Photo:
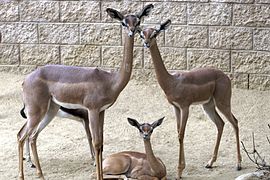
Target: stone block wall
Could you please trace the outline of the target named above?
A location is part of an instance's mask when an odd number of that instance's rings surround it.
[[[155,6],[150,16],[144,19],[142,25],[154,27],[168,19],[172,19],[172,25],[167,31],[158,37],[158,43],[165,65],[170,71],[183,70],[188,70],[199,67],[213,67],[221,69],[231,77],[235,86],[239,88],[250,89],[270,90],[270,0],[0,0],[0,31],[2,38],[0,45],[0,71],[18,71],[27,73],[39,66],[47,64],[57,64],[98,67],[106,69],[117,69],[122,60],[123,52],[123,32],[119,22],[112,19],[106,14],[105,9],[109,7],[119,10],[124,14],[139,12],[145,5],[151,3]],[[134,59],[134,68],[132,77],[143,82],[155,81],[155,76],[149,50],[142,47],[142,41],[136,36]]]

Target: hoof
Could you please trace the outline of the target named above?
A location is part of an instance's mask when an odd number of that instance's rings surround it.
[[[180,176],[180,172],[177,177],[176,176],[175,180],[182,180],[183,179],[182,174],[182,172]]]
[[[28,167],[32,168],[36,168],[36,167],[31,161],[29,162],[28,160],[28,165],[27,163]]]
[[[43,173],[37,173],[37,175],[40,179],[45,180],[44,175],[43,177]]]
[[[208,164],[205,166],[205,168],[210,169],[212,168],[212,166]]]
[[[239,171],[242,169],[241,165],[237,165],[236,170]]]
[[[95,160],[93,160],[89,163],[93,166],[96,167],[96,165]]]

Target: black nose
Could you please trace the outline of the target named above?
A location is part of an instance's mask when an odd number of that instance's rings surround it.
[[[130,28],[130,30],[128,34],[129,37],[133,37],[137,32],[138,31],[136,27],[134,28]]]
[[[151,47],[150,46],[150,44],[148,43],[144,43],[144,47],[147,48]]]
[[[144,138],[145,140],[149,138],[149,135],[148,134],[144,134],[143,136],[143,140]]]

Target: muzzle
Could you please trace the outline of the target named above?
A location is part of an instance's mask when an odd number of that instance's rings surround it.
[[[147,134],[143,134],[143,138],[144,140],[148,140],[149,139],[149,135]]]
[[[150,44],[149,43],[145,43],[143,44],[144,48],[150,48]]]
[[[128,33],[129,38],[130,37],[132,37],[136,34],[137,30],[138,32],[137,27],[130,29]]]

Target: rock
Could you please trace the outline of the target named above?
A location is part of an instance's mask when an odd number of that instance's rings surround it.
[[[269,180],[270,178],[270,171],[263,170],[259,170],[261,171],[258,171],[251,173],[244,174],[236,178],[235,180],[255,180],[260,179]]]

